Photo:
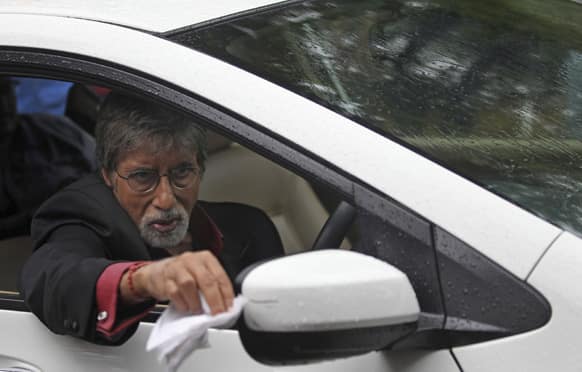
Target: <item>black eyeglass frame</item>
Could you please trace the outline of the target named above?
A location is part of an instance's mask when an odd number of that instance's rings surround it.
[[[144,194],[151,192],[156,189],[159,185],[160,181],[163,176],[168,177],[169,182],[172,187],[178,190],[183,190],[193,186],[195,180],[200,174],[200,169],[196,167],[188,167],[181,167],[173,169],[166,173],[160,174],[156,171],[152,169],[148,170],[141,170],[130,172],[128,176],[120,175],[116,168],[115,172],[120,178],[125,180],[132,191],[137,193]],[[131,177],[138,173],[146,173],[151,174],[156,176],[152,185],[148,188],[144,190],[136,189],[132,183]],[[193,172],[193,179],[183,186],[175,183],[175,177],[172,173],[173,171],[177,171],[180,170],[180,171],[187,170]]]

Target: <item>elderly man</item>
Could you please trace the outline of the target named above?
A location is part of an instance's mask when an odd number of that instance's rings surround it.
[[[170,301],[181,311],[195,313],[201,310],[200,295],[204,296],[213,314],[225,311],[232,303],[234,295],[230,279],[246,264],[283,254],[280,238],[267,216],[257,209],[238,204],[196,202],[206,157],[205,132],[190,117],[138,98],[113,92],[103,104],[97,124],[96,150],[101,172],[83,178],[53,196],[42,205],[34,217],[31,229],[36,251],[24,266],[21,279],[22,292],[30,309],[54,332],[74,335],[96,343],[121,344],[133,334],[139,321],[157,301]]]

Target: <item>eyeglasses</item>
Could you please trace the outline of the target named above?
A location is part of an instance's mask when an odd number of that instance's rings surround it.
[[[181,190],[191,187],[199,174],[199,169],[192,167],[180,167],[170,170],[168,173],[161,175],[155,170],[140,169],[130,173],[126,176],[122,176],[116,171],[117,175],[121,178],[127,181],[130,188],[134,191],[140,193],[146,193],[155,189],[159,184],[161,177],[167,176],[170,183],[174,188]]]

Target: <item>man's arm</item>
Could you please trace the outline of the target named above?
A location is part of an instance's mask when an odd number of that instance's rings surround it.
[[[134,304],[127,304],[121,298],[119,288],[122,276],[130,270],[134,270],[147,262],[139,262],[121,262],[112,264],[106,268],[100,276],[96,285],[97,331],[107,340],[113,342],[123,337],[128,330],[146,316],[155,305],[155,300],[151,299],[145,299]]]
[[[122,277],[119,288],[122,301],[129,304],[136,304],[152,298],[161,301],[170,300],[179,311],[193,313],[201,312],[200,293],[205,297],[213,315],[225,311],[233,304],[234,292],[230,280],[222,267],[214,255],[208,251],[187,252],[177,256],[150,263],[141,267],[134,271],[130,270],[126,271]]]
[[[114,341],[122,336],[127,329],[141,320],[155,304],[155,300],[171,300],[178,309],[185,312],[196,313],[200,311],[199,292],[204,295],[213,314],[227,310],[232,305],[233,295],[232,286],[226,274],[214,256],[207,251],[193,253],[189,252],[178,256],[155,262],[147,261],[114,263],[106,268],[98,279],[96,291],[97,317],[97,331],[108,340]],[[176,288],[176,292],[169,293],[172,288]],[[184,278],[181,282],[173,278]]]
[[[23,267],[21,275],[21,288],[26,304],[37,317],[52,331],[59,334],[68,334],[96,342],[96,316],[95,289],[96,283],[101,274],[113,261],[107,259],[102,242],[97,235],[87,228],[79,225],[63,225],[51,233],[50,238],[41,245],[32,255]]]

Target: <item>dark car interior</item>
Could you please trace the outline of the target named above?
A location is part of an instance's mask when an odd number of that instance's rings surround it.
[[[0,165],[0,292],[17,294],[19,272],[22,264],[31,253],[32,243],[28,235],[31,218],[40,204],[55,192],[85,174],[96,170],[93,135],[99,106],[109,89],[77,83],[68,90],[63,116],[39,112],[22,114],[17,111],[17,97],[14,90],[15,82],[5,75],[0,79],[1,92],[0,150],[2,154]],[[200,192],[200,200],[241,202],[259,208],[267,213],[274,223],[281,237],[286,253],[294,253],[311,247],[337,201],[319,187],[315,187],[299,176],[223,136],[209,131],[208,136],[209,155]],[[345,239],[341,246],[347,248],[351,245]]]

